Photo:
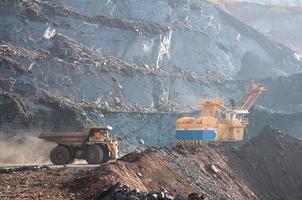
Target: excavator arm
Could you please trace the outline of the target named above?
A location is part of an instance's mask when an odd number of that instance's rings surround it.
[[[237,109],[240,110],[249,110],[251,107],[255,102],[258,96],[262,93],[267,90],[266,86],[265,86],[261,84],[252,84],[247,90],[247,92],[245,96],[240,102],[237,106]]]

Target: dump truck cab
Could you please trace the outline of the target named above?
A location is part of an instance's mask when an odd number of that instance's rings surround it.
[[[111,139],[109,131],[110,131],[113,129],[109,126],[105,127],[97,127],[87,128],[83,131],[86,132],[88,135],[88,142],[107,142],[111,141]]]
[[[104,163],[117,158],[118,154],[118,144],[116,140],[113,140],[110,134],[112,127],[108,126],[95,126],[91,127],[86,127],[83,131],[77,132],[53,132],[43,133],[39,135],[39,138],[59,144],[50,152],[50,160],[56,165],[63,165],[71,163],[76,159],[85,159],[88,164],[99,164]]]

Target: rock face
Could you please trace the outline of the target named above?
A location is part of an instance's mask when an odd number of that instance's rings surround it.
[[[301,103],[300,98],[295,101],[284,97],[275,104],[268,103],[276,94],[289,93],[288,89],[275,87],[276,83],[290,85],[292,80],[297,82],[295,92],[300,86],[300,82],[293,76],[277,78],[276,76],[300,73],[302,64],[292,50],[278,43],[270,41],[266,37],[207,2],[193,1],[170,1],[166,0],[148,1],[40,1],[34,0],[8,1],[0,1],[1,28],[0,35],[0,106],[0,130],[13,135],[22,132],[57,130],[77,130],[89,125],[107,123],[114,127],[113,134],[121,140],[121,145],[126,153],[142,145],[137,141],[144,140],[146,146],[171,146],[174,142],[175,119],[181,115],[190,114],[198,108],[199,98],[233,97],[237,100],[241,97],[250,80],[262,77],[276,77],[261,79],[271,87],[268,96],[258,102],[262,105],[274,109],[292,101],[295,107]]]
[[[242,2],[256,3],[266,5],[270,5],[270,6],[274,5],[281,6],[299,6],[299,8],[302,4],[302,1],[300,0],[239,0]],[[226,0],[221,0],[224,1]]]
[[[257,102],[260,106],[254,106],[250,111],[249,118],[250,124],[248,128],[248,131],[251,136],[254,136],[258,133],[267,125],[272,125],[272,126],[280,129],[285,130],[291,134],[296,137],[301,138],[302,132],[302,127],[299,121],[301,114],[302,110],[301,103],[302,98],[301,94],[298,88],[301,83],[301,74],[297,74],[289,77],[281,77],[277,79],[273,78],[264,80],[261,80],[269,89],[264,95],[260,96]]]
[[[116,30],[113,30],[115,34],[109,34],[110,38],[104,36],[105,41],[100,44],[104,53],[130,60],[136,63],[145,64],[168,69],[178,66],[188,71],[203,73],[209,71],[219,71],[224,74],[234,76],[242,69],[249,68],[253,71],[252,63],[245,58],[251,54],[253,58],[259,60],[259,63],[253,63],[254,68],[262,68],[266,69],[268,74],[256,74],[253,77],[251,72],[242,71],[239,77],[246,78],[268,77],[282,74],[290,74],[300,69],[295,67],[302,66],[293,59],[293,52],[285,47],[269,41],[257,32],[217,9],[212,5],[206,2],[194,1],[178,1],[176,2],[163,0],[151,1],[147,0],[143,1],[100,1],[88,0],[86,1],[64,1],[68,4],[77,9],[80,13],[91,16],[100,15],[117,18],[122,17],[137,21],[147,21],[148,23],[165,24],[169,27],[169,31],[165,31],[148,37],[130,37],[133,41],[129,41],[129,35],[120,34],[116,35]],[[97,48],[99,40],[92,43]],[[116,45],[112,45],[111,40],[115,41]],[[106,30],[107,35],[111,31]],[[294,63],[288,63],[290,59]],[[292,65],[295,69],[289,69]],[[103,43],[108,45],[103,47]],[[83,43],[88,44],[84,40]]]
[[[241,147],[237,153],[233,154],[230,157],[233,169],[245,179],[256,193],[259,194],[260,199],[302,199],[302,194],[300,189],[302,185],[301,178],[302,167],[301,169],[302,144],[301,140],[296,139],[281,131],[270,127],[267,127],[262,130],[260,134],[245,145]]]
[[[221,7],[241,21],[251,26],[266,36],[285,45],[289,47],[297,52],[296,57],[301,60],[302,49],[301,34],[295,34],[301,32],[302,28],[301,24],[302,16],[302,8],[300,7],[273,6],[267,5],[262,5],[257,3],[235,2],[225,2],[224,4],[220,4]]]
[[[260,106],[256,106],[252,111],[249,117],[249,119],[251,122],[248,128],[249,135],[252,137],[264,127],[268,124],[269,124],[275,127],[286,130],[288,132],[293,136],[297,138],[301,138],[302,129],[300,121],[302,115],[301,110],[301,106],[298,106],[291,109],[297,109],[296,111],[292,112],[287,112],[277,111]]]

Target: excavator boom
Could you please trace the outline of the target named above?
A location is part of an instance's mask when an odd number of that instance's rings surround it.
[[[253,84],[248,88],[247,92],[245,96],[240,102],[237,107],[238,110],[249,110],[251,107],[255,102],[258,96],[262,93],[268,89],[263,85],[261,84]]]

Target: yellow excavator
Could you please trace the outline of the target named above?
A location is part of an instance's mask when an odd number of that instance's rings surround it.
[[[218,99],[207,99],[201,100],[201,110],[199,118],[189,117],[183,117],[176,120],[176,143],[180,143],[188,145],[198,145],[205,141],[239,141],[243,140],[244,132],[248,124],[248,120],[244,117],[249,113],[248,111],[255,102],[258,96],[267,90],[266,86],[259,84],[253,84],[248,87],[245,97],[241,100],[237,106],[235,104],[233,100],[231,102],[231,108],[224,106],[224,99],[216,98]]]

